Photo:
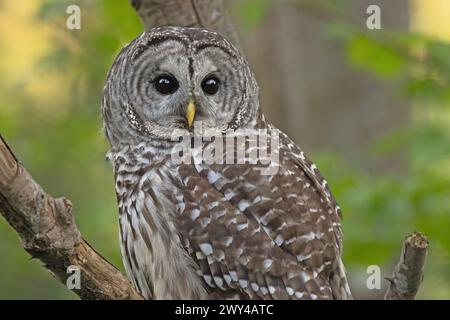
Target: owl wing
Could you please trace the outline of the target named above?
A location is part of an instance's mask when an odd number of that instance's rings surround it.
[[[278,246],[259,222],[235,207],[222,193],[218,191],[203,177],[187,166],[181,166],[180,172],[184,177],[185,188],[191,192],[184,192],[184,210],[177,222],[177,226],[182,244],[199,267],[197,271],[209,288],[219,290],[211,290],[215,296],[237,296],[254,299],[268,298],[279,299],[287,299],[291,297],[304,298],[314,297],[331,298],[331,291],[325,285],[325,279],[315,278],[313,272],[308,266],[298,264],[295,257]]]
[[[199,274],[216,295],[228,297],[234,294],[240,297],[274,299],[351,298],[340,256],[341,240],[340,217],[339,209],[323,179],[316,168],[287,136],[280,134],[279,167],[275,174],[263,175],[257,165],[241,164],[211,164],[181,165],[178,170],[184,186],[184,209],[178,224],[183,245],[199,267]]]

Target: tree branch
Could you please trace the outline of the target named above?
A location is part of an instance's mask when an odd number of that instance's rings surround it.
[[[71,273],[67,271],[69,266],[78,267],[81,273],[81,288],[72,290],[83,299],[142,299],[140,295],[134,290],[126,277],[92,248],[81,236],[75,224],[70,201],[64,198],[53,198],[46,193],[16,158],[0,134],[0,211],[7,221],[15,230],[21,238],[23,247],[33,258],[37,258],[43,262],[45,267],[52,273],[64,284]]]
[[[399,262],[395,268],[391,277],[385,278],[390,282],[385,296],[385,300],[410,300],[414,299],[423,278],[423,272],[429,244],[427,238],[419,232],[415,232],[412,234],[407,236],[404,242],[402,251]]]
[[[228,16],[225,11],[222,0],[130,0],[130,2],[140,16],[146,30],[156,27],[163,26],[173,26],[200,27],[215,31],[223,35],[230,41],[237,46],[239,45],[238,38],[234,28]]]

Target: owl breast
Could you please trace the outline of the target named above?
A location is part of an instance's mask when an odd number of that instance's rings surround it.
[[[135,288],[147,299],[201,299],[206,298],[206,291],[195,270],[195,264],[188,254],[182,247],[176,230],[174,221],[177,213],[183,210],[183,198],[179,182],[176,177],[174,166],[169,155],[163,154],[154,148],[144,144],[140,144],[134,147],[127,147],[113,154],[116,179],[116,191],[119,209],[119,219],[122,257],[126,271]]]

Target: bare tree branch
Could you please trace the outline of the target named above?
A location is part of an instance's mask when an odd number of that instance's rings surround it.
[[[423,278],[423,272],[429,244],[427,238],[419,232],[415,232],[412,234],[407,236],[404,242],[402,251],[399,262],[395,268],[391,277],[387,278],[389,285],[385,297],[386,300],[410,300],[414,299]]]
[[[53,198],[46,193],[16,158],[6,143],[2,136],[0,136],[0,211],[5,218],[21,238],[23,247],[33,258],[37,258],[43,262],[45,267],[52,272],[64,285],[71,274],[66,271],[69,266],[77,266],[81,272],[81,288],[72,290],[83,299],[141,299],[140,295],[134,290],[126,277],[92,248],[81,236],[75,224],[70,201],[64,198]]]
[[[154,27],[167,26],[202,27],[220,33],[235,45],[239,46],[238,38],[227,14],[226,14],[222,0],[129,0],[138,13],[143,23],[146,31]]]

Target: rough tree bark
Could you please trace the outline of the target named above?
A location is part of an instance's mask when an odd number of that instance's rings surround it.
[[[238,47],[239,42],[236,32],[225,10],[222,0],[129,0],[135,9],[143,22],[145,30],[160,26],[173,26],[200,27],[218,32]]]
[[[142,299],[124,275],[91,247],[81,236],[75,224],[70,201],[64,198],[53,198],[44,191],[17,159],[2,137],[0,135],[0,212],[21,238],[24,249],[33,257],[42,261],[45,268],[55,275],[62,283],[66,283],[69,274],[67,272],[69,265],[80,268],[82,282],[81,289],[72,289],[83,299]],[[214,30],[226,36],[234,43],[238,44],[236,34],[224,11],[222,0],[129,0],[140,16],[146,29],[156,26],[168,25],[199,26]],[[386,297],[388,299],[410,299],[414,298],[422,278],[422,274],[428,243],[425,237],[415,233],[406,239],[400,261],[393,274]]]
[[[62,283],[66,283],[67,279],[70,275],[67,271],[69,266],[78,267],[81,273],[81,288],[72,290],[83,299],[141,299],[140,295],[134,290],[126,277],[92,248],[81,236],[79,231],[75,225],[71,202],[64,198],[53,198],[46,193],[16,158],[2,137],[0,135],[0,211],[7,221],[15,230],[21,238],[23,247],[33,258],[37,258],[43,262],[45,267],[59,279]]]
[[[427,254],[428,245],[429,245],[427,238],[419,232],[415,232],[412,234],[407,236],[404,242],[402,251],[399,262],[395,268],[391,277],[385,278],[390,282],[385,296],[385,300],[410,300],[414,298],[419,288],[423,278],[423,271]]]

